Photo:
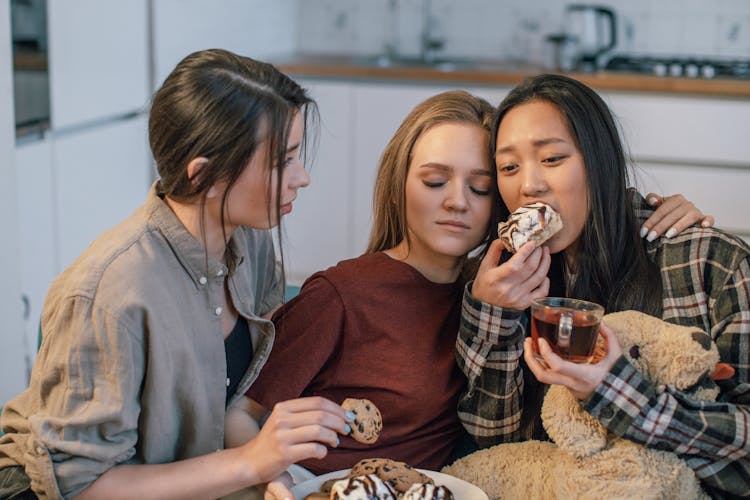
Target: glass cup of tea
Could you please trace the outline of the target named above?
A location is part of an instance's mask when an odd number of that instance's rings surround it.
[[[546,297],[532,301],[531,327],[532,333],[532,339],[537,359],[541,359],[539,354],[538,341],[540,337],[545,339],[556,354],[565,360],[576,363],[591,363],[597,341],[599,325],[604,314],[604,308],[596,303],[576,299],[555,297]]]

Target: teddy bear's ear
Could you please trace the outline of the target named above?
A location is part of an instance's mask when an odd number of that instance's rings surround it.
[[[542,408],[542,421],[545,429],[550,438],[564,451],[576,457],[583,457],[591,455],[603,449],[606,444],[607,430],[600,422],[582,409],[580,403],[570,392],[567,388],[557,385],[551,385],[545,396]]]

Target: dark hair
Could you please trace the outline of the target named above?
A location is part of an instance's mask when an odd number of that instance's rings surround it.
[[[444,123],[464,123],[476,125],[486,131],[489,137],[496,110],[485,100],[467,92],[458,90],[444,92],[433,96],[418,104],[406,117],[387,145],[381,157],[377,174],[373,199],[374,220],[366,253],[372,253],[393,248],[405,239],[410,243],[407,229],[405,187],[414,146],[420,137],[431,128]],[[491,165],[491,149],[487,148],[487,154]],[[491,238],[488,231],[486,239]],[[496,210],[495,203],[492,210]]]
[[[496,146],[497,131],[505,115],[516,106],[532,101],[541,100],[553,104],[559,111],[584,160],[589,198],[588,215],[576,249],[575,269],[576,279],[566,287],[568,295],[602,304],[607,312],[635,309],[660,317],[662,312],[662,287],[659,268],[648,258],[644,241],[639,236],[639,226],[631,194],[628,189],[629,173],[627,160],[615,120],[606,104],[596,92],[577,80],[560,75],[544,74],[529,78],[513,89],[500,104],[491,139],[493,152]],[[561,251],[553,259],[553,268],[550,273],[553,289],[564,294],[566,289],[564,282],[566,261]],[[527,397],[525,393],[523,423],[528,425],[539,413],[534,404],[526,405]],[[500,200],[500,217],[505,220],[509,213],[507,206]]]
[[[316,104],[299,85],[272,65],[219,49],[211,49],[192,53],[179,62],[153,97],[149,119],[149,141],[160,179],[159,186],[160,193],[178,201],[201,199],[201,206],[205,206],[205,194],[217,181],[228,182],[221,202],[224,207],[231,189],[252,156],[264,141],[268,140],[268,186],[271,190],[272,167],[283,164],[292,121],[297,111],[302,111],[304,124],[303,155],[307,144],[308,122],[318,119]],[[186,167],[191,160],[198,157],[208,158],[195,179],[188,178]],[[277,169],[276,218],[280,232],[280,197],[282,169]],[[232,263],[236,257],[228,254],[227,259]],[[268,213],[270,222],[272,213],[269,200]],[[224,209],[220,220],[224,226]]]

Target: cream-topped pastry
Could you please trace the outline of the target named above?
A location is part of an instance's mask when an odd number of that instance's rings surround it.
[[[559,214],[551,207],[545,203],[538,202],[522,206],[512,213],[505,222],[501,222],[498,226],[498,236],[508,251],[515,253],[524,244],[529,241],[533,241],[537,247],[546,241],[563,228],[563,223]]]
[[[401,498],[401,500],[454,500],[454,496],[450,490],[450,489],[445,486],[437,486],[433,484],[419,483],[415,483],[407,490]]]
[[[371,474],[360,475],[341,480],[334,483],[331,490],[330,499],[349,500],[396,500],[397,496],[394,490],[385,482],[376,475]]]

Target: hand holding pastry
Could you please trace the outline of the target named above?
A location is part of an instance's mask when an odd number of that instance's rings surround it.
[[[503,244],[499,239],[491,244],[487,253],[481,263],[472,287],[472,294],[476,299],[499,307],[523,310],[530,306],[533,299],[547,296],[550,284],[547,275],[551,262],[549,251],[546,247],[535,247],[535,242],[527,242],[505,264],[497,265],[503,249]]]

